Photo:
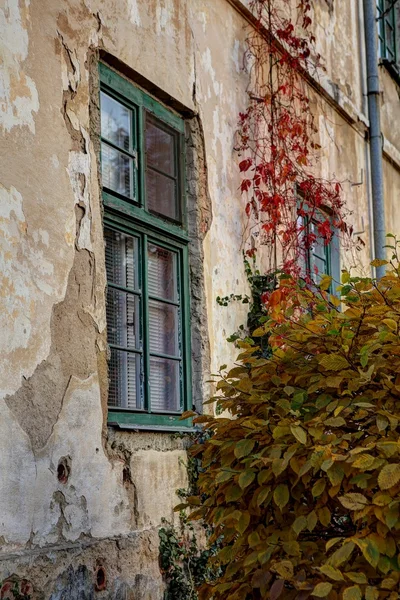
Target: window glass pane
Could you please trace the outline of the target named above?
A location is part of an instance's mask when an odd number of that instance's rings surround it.
[[[108,282],[127,288],[134,290],[140,290],[138,275],[138,239],[120,232],[109,229],[105,229],[105,251],[107,278]]]
[[[103,92],[101,92],[101,131],[102,137],[108,140],[114,144],[127,151],[131,150],[131,111],[127,108]]]
[[[329,269],[328,260],[327,247],[324,238],[322,238],[318,231],[317,224],[312,222],[311,227],[311,232],[316,236],[316,240],[313,244],[311,251],[311,276],[314,282],[318,284],[323,274],[328,274]]]
[[[386,50],[386,57],[390,60],[394,60],[395,56],[395,36],[394,29],[392,23],[390,19],[385,19],[385,28]]]
[[[111,357],[109,363],[109,406],[131,409],[143,409],[143,400],[141,356],[137,354],[122,351],[111,348]]]
[[[149,300],[149,338],[150,352],[166,354],[173,356],[179,356],[178,327],[179,318],[178,307],[160,302]]]
[[[147,165],[172,176],[175,176],[175,157],[176,135],[170,133],[156,124],[157,122],[147,115],[146,122],[146,145]]]
[[[315,283],[319,283],[319,282],[324,274],[328,274],[327,272],[328,268],[327,261],[318,256],[313,253],[311,263],[311,278]]]
[[[177,258],[176,254],[158,246],[152,243],[148,243],[148,287],[150,295],[173,301],[178,301],[177,286],[177,267],[176,262]]]
[[[176,182],[166,176],[156,172],[149,167],[146,172],[147,201],[149,211],[165,216],[176,221],[180,221],[179,206],[178,208]]]
[[[155,357],[150,357],[150,396],[151,410],[157,412],[166,411],[181,411],[179,385],[179,370],[180,372],[179,362],[177,361]]]
[[[107,307],[106,311],[107,317],[107,327],[108,343],[126,348],[137,349],[141,348],[140,329],[140,298],[135,295],[127,293],[109,286],[107,294]]]
[[[101,148],[102,179],[103,186],[120,194],[128,197],[133,198],[133,160],[127,156],[103,142],[102,141]]]

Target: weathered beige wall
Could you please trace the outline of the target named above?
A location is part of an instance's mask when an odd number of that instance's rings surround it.
[[[341,118],[336,111],[326,108],[326,98],[318,103],[324,115],[328,111],[329,117],[325,121],[324,141],[326,173],[334,174],[342,182],[346,200],[354,215],[351,221],[356,231],[365,231],[361,236],[365,244],[363,251],[356,254],[356,260],[345,251],[342,262],[347,266],[355,264],[362,273],[368,273],[367,265],[374,255],[371,245],[370,170],[368,154],[368,124],[367,92],[362,0],[334,0],[316,0],[313,4],[313,25],[316,37],[317,50],[321,54],[326,71],[318,73],[317,81],[335,101],[345,118]],[[384,66],[379,66],[381,94],[381,119],[384,153],[384,174],[385,218],[387,232],[398,234],[400,230],[400,213],[396,208],[398,202],[400,165],[400,130],[399,107],[400,87]],[[364,182],[361,186],[349,186],[350,182]],[[354,132],[358,132],[358,139],[354,138]]]
[[[205,307],[209,323],[202,333],[209,343],[211,362],[200,361],[204,380],[222,364],[232,362],[236,351],[225,340],[245,319],[245,306],[219,307],[215,296],[247,291],[240,254],[245,226],[234,147],[238,111],[245,107],[248,75],[243,69],[245,18],[227,0],[5,0],[0,5],[0,301],[0,579],[15,573],[31,580],[39,597],[52,600],[92,598],[94,574],[100,564],[107,569],[108,589],[95,595],[100,598],[162,599],[163,582],[158,566],[158,529],[162,516],[172,519],[176,488],[186,486],[185,441],[163,434],[105,430],[106,356],[103,241],[96,147],[96,53],[100,48],[140,74],[198,116],[204,132],[194,136],[208,173],[196,184],[204,204],[204,239],[197,261],[204,257]],[[363,72],[356,54],[361,46],[354,2],[319,0],[315,8],[317,41],[326,60],[327,74],[321,83],[332,99],[319,98],[317,105],[322,152],[321,173],[340,179],[355,227],[367,245],[359,257],[343,252],[344,263],[364,268],[370,256],[370,236],[365,103],[363,99]],[[400,180],[396,154],[398,102],[397,87],[382,71],[384,127],[395,166],[385,161],[387,223],[400,230],[400,218],[396,206]],[[59,462],[71,468],[67,484],[57,480]]]
[[[234,355],[224,340],[244,317],[215,305],[216,294],[242,290],[245,285],[241,265],[232,260],[240,247],[244,216],[237,198],[238,176],[232,147],[237,115],[245,102],[246,73],[241,70],[244,34],[242,17],[224,0],[173,0],[157,1],[118,0],[106,3],[99,0],[5,0],[0,9],[2,68],[0,92],[0,225],[1,229],[0,394],[1,411],[0,478],[0,580],[14,573],[31,581],[40,598],[91,598],[96,567],[101,563],[107,571],[108,591],[96,593],[99,598],[162,598],[163,581],[158,566],[158,530],[162,517],[174,520],[175,490],[187,485],[185,441],[162,434],[109,431],[105,436],[105,324],[103,243],[95,132],[96,126],[88,111],[97,101],[89,96],[96,87],[95,49],[102,49],[145,77],[200,118],[203,128],[208,190],[202,190],[212,201],[213,221],[204,243],[208,330],[213,370]],[[63,463],[71,470],[67,483],[58,481],[57,468]]]

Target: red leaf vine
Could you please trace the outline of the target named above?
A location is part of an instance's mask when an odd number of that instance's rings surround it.
[[[315,39],[311,32],[310,0],[300,0],[294,11],[292,0],[253,0],[250,7],[257,21],[247,38],[246,60],[250,67],[249,103],[246,110],[239,115],[239,167],[242,177],[240,188],[246,200],[245,210],[251,224],[252,238],[258,235],[259,243],[267,246],[269,251],[269,270],[276,271],[278,267],[296,277],[302,273],[302,260],[319,235],[327,245],[335,233],[352,234],[345,220],[345,208],[339,183],[320,178],[316,173],[320,146],[315,142],[317,129],[310,105],[310,94],[303,74],[320,67],[320,57],[313,50]],[[254,245],[246,252],[250,256],[255,255]]]

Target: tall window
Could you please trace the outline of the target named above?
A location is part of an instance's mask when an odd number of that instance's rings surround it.
[[[378,35],[379,39],[379,52],[380,58],[394,65],[397,61],[396,34],[396,8],[393,0],[377,0]]]
[[[180,414],[190,406],[190,342],[188,253],[184,185],[184,122],[180,117],[104,65],[100,63],[101,95],[101,153],[105,230],[106,264],[108,286],[107,303],[107,326],[110,351],[109,372],[109,421],[127,425],[181,428],[190,425],[190,421],[179,421]]]
[[[332,238],[327,244],[325,239],[321,234],[318,227],[325,219],[329,219],[329,215],[324,212],[320,212],[315,219],[307,217],[301,218],[301,225],[304,234],[308,239],[313,240],[302,259],[302,270],[315,284],[319,283],[323,275],[327,275],[331,276],[333,280],[329,291],[333,294],[337,285],[340,283],[340,253],[338,236],[335,232]]]

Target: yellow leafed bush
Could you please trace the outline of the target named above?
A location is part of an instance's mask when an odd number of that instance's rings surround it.
[[[189,499],[193,518],[201,518],[214,529],[210,543],[220,540],[220,552],[210,560],[221,567],[219,579],[203,585],[199,598],[218,600],[280,599],[285,600],[324,598],[331,600],[393,600],[400,597],[400,313],[400,270],[394,266],[381,281],[352,277],[346,272],[339,290],[341,301],[327,293],[329,284],[325,277],[319,290],[308,290],[283,277],[279,287],[279,303],[274,303],[265,322],[248,342],[241,342],[237,365],[218,379],[216,401],[220,416],[202,416],[199,420],[211,436],[204,443],[193,447],[193,453],[202,460],[198,497]],[[270,335],[271,358],[264,358],[257,345],[257,336]]]

